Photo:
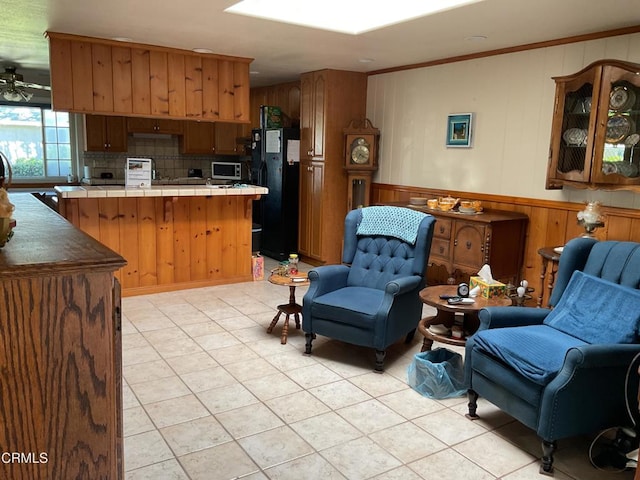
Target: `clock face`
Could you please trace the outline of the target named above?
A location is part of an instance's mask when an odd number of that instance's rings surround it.
[[[464,283],[460,283],[458,286],[457,292],[458,296],[463,297],[468,297],[469,295],[469,288],[468,284]]]
[[[358,164],[364,164],[368,163],[370,156],[370,151],[369,146],[364,138],[359,138],[355,139],[351,146],[351,159],[353,163]]]

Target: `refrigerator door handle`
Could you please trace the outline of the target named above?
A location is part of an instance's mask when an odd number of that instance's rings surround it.
[[[262,186],[267,186],[267,166],[266,162],[262,161],[260,166],[259,173],[259,185]]]

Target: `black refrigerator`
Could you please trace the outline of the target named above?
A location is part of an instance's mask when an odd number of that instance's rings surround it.
[[[252,157],[251,182],[269,188],[269,193],[261,196],[260,200],[254,202],[253,223],[260,226],[261,230],[259,251],[264,255],[281,261],[287,259],[290,253],[297,253],[298,243],[299,181],[299,129],[289,128],[277,129],[253,129],[251,139]]]

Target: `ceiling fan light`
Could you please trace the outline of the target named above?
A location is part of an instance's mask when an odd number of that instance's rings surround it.
[[[33,94],[20,89],[7,89],[2,92],[2,96],[6,101],[15,102],[29,102],[33,96]]]
[[[16,91],[14,90],[6,90],[2,92],[2,96],[5,100],[15,102],[21,101],[22,99],[21,95]]]

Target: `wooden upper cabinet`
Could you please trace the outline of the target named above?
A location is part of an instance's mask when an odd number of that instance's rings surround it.
[[[183,135],[180,139],[180,143],[181,153],[186,154],[210,154],[215,153],[215,137],[214,124],[210,122],[189,121],[184,123],[184,128]]]
[[[301,155],[317,160],[323,160],[325,155],[324,149],[325,139],[326,81],[325,76],[327,71],[317,71],[308,73],[302,75],[301,80],[301,94],[300,101],[301,117],[300,121],[301,135]]]
[[[171,120],[154,118],[130,117],[127,120],[127,129],[128,133],[145,133],[168,134],[172,134],[179,135],[183,133],[183,122],[176,120]]]
[[[217,154],[238,155],[244,152],[237,146],[237,139],[239,131],[239,125],[231,123],[217,122],[214,123],[208,122],[189,121],[184,123],[183,135],[181,138],[181,152],[184,154],[209,154],[213,153]]]
[[[211,54],[199,54],[189,51],[57,33],[47,32],[49,38],[52,91],[52,105],[55,110],[111,115],[115,114],[161,118],[186,119],[197,119],[235,123],[248,123],[250,119],[249,96],[249,65],[252,59]]]
[[[294,81],[271,86],[252,88],[250,92],[250,110],[251,124],[247,126],[243,126],[243,136],[249,136],[252,128],[260,128],[260,107],[264,105],[275,106],[280,107],[284,117],[284,127],[300,128],[300,119],[301,85],[300,81]]]
[[[215,141],[216,153],[221,154],[238,155],[241,153],[237,141],[238,135],[239,137],[241,132],[240,125],[231,123],[220,122],[216,122],[214,127],[215,135]]]
[[[126,118],[118,116],[85,115],[85,150],[90,151],[113,152],[126,152],[128,147],[127,140],[127,135]]]

